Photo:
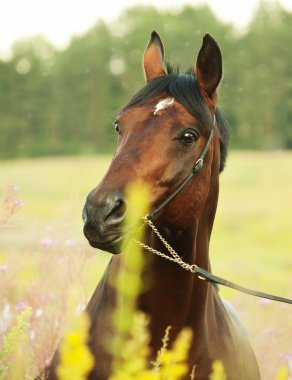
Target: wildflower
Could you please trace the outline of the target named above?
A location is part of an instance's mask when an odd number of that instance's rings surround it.
[[[271,300],[263,298],[261,298],[259,302],[261,305],[267,305],[271,303]]]
[[[267,328],[262,331],[262,333],[264,336],[271,337],[275,337],[279,335],[278,330],[270,327],[271,328]]]
[[[68,257],[65,255],[61,255],[63,256],[58,257],[58,261],[60,264],[64,264],[66,261]]]
[[[288,372],[287,368],[283,366],[284,367],[281,367],[279,372],[276,378],[276,380],[289,380],[288,376]]]
[[[13,202],[15,207],[19,208],[23,207],[24,203],[21,199],[17,198],[15,198]]]
[[[52,300],[56,297],[54,295],[48,294],[41,294],[40,297],[40,301],[43,302],[47,302]]]
[[[4,343],[3,351],[5,356],[6,357],[10,355],[14,352],[16,345],[19,341],[25,337],[25,333],[29,325],[28,322],[28,318],[30,317],[32,310],[28,305],[25,309],[23,309],[17,317],[16,321],[16,325],[12,327],[8,334],[5,336]]]
[[[71,248],[75,246],[76,246],[76,244],[75,240],[71,239],[67,239],[65,242],[65,246],[69,248]]]
[[[11,310],[10,305],[6,300],[3,305],[3,309],[0,315],[0,332],[3,333],[8,329],[10,318],[11,320]]]
[[[22,301],[18,302],[15,306],[15,310],[20,311],[24,310],[27,306],[27,302],[25,301]]]
[[[154,369],[158,376],[157,379],[167,379],[174,380],[179,379],[186,375],[188,370],[187,359],[192,339],[192,330],[185,328],[180,332],[175,341],[173,345],[172,349],[167,349],[169,329],[166,332],[166,336],[163,341],[163,346],[158,354],[157,361],[154,365]]]
[[[147,369],[148,365],[148,359],[150,352],[149,345],[150,337],[148,329],[149,320],[142,312],[134,312],[132,327],[127,338],[123,340],[122,349],[115,357],[115,361],[113,367],[113,372],[109,380],[136,379],[150,380],[154,379],[152,375],[152,371]]]
[[[60,362],[57,368],[58,380],[85,380],[88,374],[92,368],[94,363],[93,357],[86,343],[88,338],[89,319],[86,313],[82,313],[78,317],[74,316],[70,322],[71,326],[66,335],[60,347]]]
[[[8,265],[5,264],[1,264],[0,267],[0,272],[6,272],[8,269],[9,268]]]
[[[210,376],[209,380],[227,380],[227,378],[225,370],[223,364],[220,360],[215,360],[212,366],[212,372]]]
[[[162,357],[165,352],[166,352],[169,341],[169,336],[171,328],[171,326],[168,326],[166,329],[165,334],[162,340],[162,346],[160,350],[158,352],[156,361],[153,364],[153,370],[156,372],[158,372],[160,367],[161,367]]]
[[[30,330],[29,334],[29,338],[31,341],[35,340],[36,334],[35,330],[31,329],[33,330]]]
[[[27,340],[28,336],[27,332],[29,325],[29,318],[31,314],[31,307],[27,307],[20,312],[16,319],[15,325],[11,328],[3,338],[3,346],[0,357],[1,358],[0,369],[0,375],[4,375],[4,377],[0,377],[9,379],[14,380],[22,379],[26,378],[25,374],[26,370],[26,361],[23,354],[24,351],[27,347]]]
[[[41,244],[45,247],[51,247],[55,245],[55,241],[50,237],[46,237],[41,240]]]
[[[36,308],[35,315],[38,319],[41,315],[42,317],[43,311],[43,310],[39,308],[37,310]]]
[[[283,360],[288,361],[292,360],[292,353],[285,353],[283,352],[279,354],[278,357]]]

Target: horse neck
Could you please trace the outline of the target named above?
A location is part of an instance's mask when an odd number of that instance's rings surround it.
[[[200,325],[206,321],[206,316],[214,305],[213,287],[204,281],[200,280],[191,272],[184,269],[180,266],[161,257],[153,255],[149,257],[152,253],[144,252],[149,258],[145,279],[150,279],[151,283],[148,290],[139,298],[139,307],[150,316],[151,322],[151,327],[158,341],[152,344],[158,348],[166,328],[170,324],[176,333],[183,327],[188,325],[194,327],[196,323]],[[199,218],[194,218],[193,222],[185,229],[180,231],[162,224],[156,225],[163,236],[186,263],[195,264],[205,269],[210,270],[209,254],[209,242],[217,205],[218,193],[218,186],[215,186],[213,193],[209,195],[204,208],[201,213]],[[153,231],[148,228],[146,233],[145,242],[157,250],[167,254],[167,251],[159,239]]]

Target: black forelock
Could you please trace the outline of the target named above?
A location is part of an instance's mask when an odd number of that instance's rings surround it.
[[[174,68],[168,64],[167,67],[167,75],[157,77],[148,82],[144,87],[133,96],[125,107],[125,108],[144,103],[163,92],[167,92],[172,97],[173,97],[187,109],[200,123],[209,133],[213,125],[213,119],[211,115],[207,104],[199,88],[196,75],[192,69],[184,73],[180,73],[179,68]],[[224,169],[227,153],[229,136],[228,129],[228,125],[221,113],[220,109],[216,108],[215,116],[220,133],[220,151],[221,155],[220,172]]]

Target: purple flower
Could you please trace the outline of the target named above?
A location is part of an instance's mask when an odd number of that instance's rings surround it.
[[[18,311],[21,311],[25,309],[27,305],[27,302],[25,301],[21,301],[19,302],[15,305],[15,309]]]
[[[286,361],[292,360],[292,353],[285,353],[283,352],[279,354],[278,357],[283,360],[288,360]]]

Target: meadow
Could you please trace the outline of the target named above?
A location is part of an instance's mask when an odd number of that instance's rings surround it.
[[[4,161],[0,163],[0,348],[4,343],[4,338],[17,322],[17,316],[28,307],[32,310],[26,326],[26,338],[29,343],[22,352],[15,352],[7,366],[13,367],[13,361],[25,354],[23,373],[27,373],[27,379],[32,379],[35,373],[48,363],[63,332],[69,314],[73,311],[82,311],[92,293],[109,259],[109,254],[99,252],[89,247],[83,235],[81,214],[86,195],[100,181],[111,159],[106,156],[94,157],[75,157]],[[291,257],[292,237],[292,152],[231,152],[225,170],[221,176],[219,203],[210,248],[213,272],[222,277],[251,288],[291,298],[292,261]],[[275,380],[281,366],[289,368],[292,377],[292,329],[291,306],[248,296],[229,289],[220,288],[221,295],[233,305],[245,325],[257,355],[263,380]]]

